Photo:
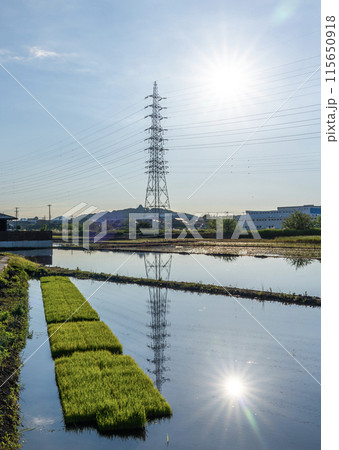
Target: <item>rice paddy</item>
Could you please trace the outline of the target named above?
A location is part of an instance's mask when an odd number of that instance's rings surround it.
[[[69,279],[65,277],[52,276],[40,278],[52,356],[55,360],[55,371],[66,425],[96,425],[101,432],[116,432],[143,428],[148,420],[172,415],[171,407],[160,393],[154,386],[152,381],[142,370],[130,356],[122,356],[122,346],[107,325],[99,321],[99,316]]]
[[[55,370],[66,424],[83,423],[96,422],[98,429],[102,431],[132,429],[144,427],[148,419],[171,415],[172,411],[169,405],[154,386],[152,381],[138,366],[130,356],[113,355],[107,351],[76,352],[72,356],[58,358],[55,362]]]
[[[67,321],[84,321],[99,320],[99,316],[96,312],[90,305],[73,283],[72,283],[67,277],[55,276],[49,277],[41,277],[41,287],[43,296],[46,320],[48,324]]]
[[[107,325],[102,322],[96,321],[83,321],[79,322],[70,322],[63,324],[50,324],[48,327],[48,333],[50,337],[50,345],[53,358],[68,355],[76,351],[101,350],[107,350],[113,353],[122,354],[122,345],[114,335]]]

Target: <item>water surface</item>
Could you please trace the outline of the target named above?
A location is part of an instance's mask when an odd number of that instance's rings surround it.
[[[112,449],[156,449],[167,448],[167,433],[169,437],[169,447],[176,449],[244,449],[307,450],[320,449],[320,385],[292,358],[295,357],[318,381],[320,376],[320,309],[293,305],[289,306],[275,303],[196,294],[130,285],[118,285],[85,280],[72,280],[123,344],[125,354],[130,354],[150,376],[172,406],[173,418],[147,425],[145,439],[113,437],[102,437],[95,430],[65,431],[54,374],[54,366],[47,343],[26,363],[21,372],[21,381],[24,386],[20,399],[24,427],[33,430],[24,432],[24,449]],[[27,341],[24,358],[29,356],[47,338],[39,281],[30,281],[31,325],[33,338]],[[236,386],[242,386],[243,392],[237,395],[229,391],[230,378]],[[268,331],[291,353],[292,357],[269,335]]]
[[[163,269],[162,278],[179,281],[191,281],[243,288],[281,292],[302,294],[306,292],[310,295],[320,296],[320,262],[316,260],[287,259],[270,257],[266,258],[260,258],[244,256],[240,257],[226,257],[203,255],[193,255],[142,253],[135,253],[104,251],[65,250],[53,249],[53,265],[74,269],[88,270],[95,272],[114,273],[137,277],[146,277],[146,271],[145,264],[152,265],[157,254],[161,257],[161,263],[167,267]],[[154,272],[150,271],[150,275],[154,278]]]

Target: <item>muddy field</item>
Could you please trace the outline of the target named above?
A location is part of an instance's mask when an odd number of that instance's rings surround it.
[[[283,241],[242,239],[237,240],[187,239],[175,239],[171,240],[159,239],[139,239],[137,240],[113,241],[94,244],[90,245],[91,250],[132,251],[146,252],[150,251],[164,253],[186,253],[212,255],[227,256],[243,256],[266,257],[287,257],[312,258],[321,259],[321,249],[320,242],[299,242],[292,239]],[[75,246],[65,245],[61,243],[59,245],[63,248],[76,248]]]

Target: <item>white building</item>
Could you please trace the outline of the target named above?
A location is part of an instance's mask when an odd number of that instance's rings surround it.
[[[321,215],[321,206],[317,206],[313,205],[278,207],[277,210],[261,211],[253,211],[249,210],[245,213],[250,215],[257,229],[262,229],[273,228],[278,229],[282,228],[282,221],[291,214],[295,211],[297,211],[308,214],[314,219]]]

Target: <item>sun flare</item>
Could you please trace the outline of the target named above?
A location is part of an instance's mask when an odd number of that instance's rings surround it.
[[[231,99],[236,97],[241,96],[242,92],[247,90],[250,84],[250,80],[246,74],[245,70],[246,69],[237,64],[232,64],[231,66],[223,65],[216,65],[211,71],[207,78],[209,79],[208,83],[209,89],[216,94],[221,98],[227,99]]]
[[[206,103],[210,102],[215,103],[217,101],[224,105],[236,106],[245,102],[247,103],[252,101],[260,95],[258,83],[258,71],[260,66],[256,60],[251,58],[246,52],[234,52],[225,49],[217,53],[213,52],[212,54],[206,55],[202,58],[201,65],[196,72],[196,81],[203,86],[204,96]]]

